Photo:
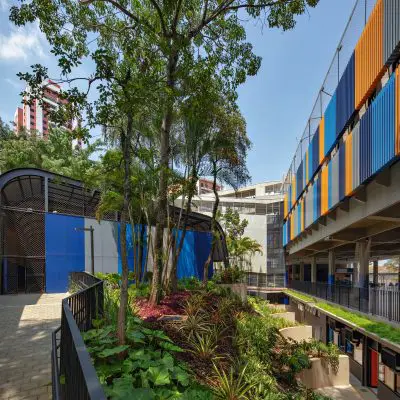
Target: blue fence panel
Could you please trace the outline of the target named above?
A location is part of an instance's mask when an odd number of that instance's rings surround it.
[[[375,100],[372,104],[372,170],[372,174],[376,173],[388,163],[391,161],[395,154],[395,74],[392,75],[389,81],[381,91]]]
[[[328,207],[329,211],[333,206],[332,199],[332,188],[333,190],[332,181],[332,162],[329,162],[328,165]]]
[[[336,92],[336,138],[343,132],[355,110],[355,58],[354,51],[341,78],[338,85]]]
[[[46,275],[46,292],[51,293],[64,293],[68,291],[69,275],[70,272],[80,272],[85,270],[85,245],[84,218],[50,213],[45,213],[45,237]]]
[[[312,142],[312,151],[313,155],[311,176],[313,176],[318,168],[319,166],[319,127],[318,127],[313,137]]]
[[[324,130],[325,134],[324,143],[324,150],[325,156],[330,153],[335,143],[336,139],[336,110],[337,96],[335,92],[330,101],[325,111],[324,118]]]

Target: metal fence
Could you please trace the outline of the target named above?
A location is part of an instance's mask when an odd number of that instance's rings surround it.
[[[284,288],[284,273],[276,273],[272,274],[248,272],[246,278],[247,285],[250,287],[265,288]]]
[[[90,356],[85,346],[81,333],[92,328],[92,321],[103,316],[104,295],[103,290],[103,281],[86,273],[71,273],[71,283],[81,289],[62,301],[61,326],[52,334],[52,387],[54,399],[97,399],[101,400],[106,399],[104,392],[91,361]]]
[[[314,283],[306,281],[291,281],[289,287],[302,292],[355,310],[374,315],[396,322],[400,322],[400,291],[396,288],[376,288],[372,287],[366,288],[360,287],[356,287],[349,285],[330,285],[326,283]]]

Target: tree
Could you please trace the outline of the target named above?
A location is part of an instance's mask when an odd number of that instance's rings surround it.
[[[0,119],[0,140],[7,140],[11,138],[14,134],[14,133],[7,124],[3,122],[1,118]]]
[[[22,1],[21,6],[11,8],[11,20],[19,26],[38,19],[42,30],[51,44],[53,53],[58,59],[62,77],[66,77],[89,56],[96,64],[96,74],[84,78],[88,83],[88,91],[94,82],[107,82],[99,85],[100,103],[115,99],[115,84],[123,82],[120,66],[127,70],[139,66],[142,70],[140,75],[133,74],[139,87],[147,89],[147,96],[142,96],[139,107],[143,107],[153,94],[158,95],[156,110],[160,110],[158,122],[157,142],[159,147],[159,183],[157,197],[157,212],[155,242],[155,258],[151,302],[157,303],[161,295],[161,278],[163,266],[163,229],[167,226],[169,171],[170,165],[171,128],[176,116],[176,108],[185,96],[186,82],[190,80],[193,67],[200,68],[220,78],[228,92],[233,93],[238,85],[244,82],[247,75],[255,75],[259,68],[261,59],[253,54],[251,44],[247,42],[242,17],[256,18],[266,25],[290,30],[295,24],[295,16],[304,13],[307,5],[314,7],[319,0],[164,0],[143,0],[132,2],[120,2],[116,0],[81,0],[80,5],[73,0],[38,0],[31,2]],[[37,90],[47,73],[39,66],[34,66],[34,74],[20,75],[31,84],[32,96],[40,95]],[[77,114],[73,104],[84,102],[87,94],[74,88],[68,92],[71,108],[67,111]],[[87,44],[96,39],[98,48],[92,52]],[[120,103],[111,101],[120,112],[124,107]],[[87,106],[89,119],[92,115],[92,107]],[[156,79],[149,85],[149,80],[154,72]]]
[[[203,281],[206,285],[208,278],[208,271],[211,264],[216,244],[218,240],[217,221],[217,216],[219,204],[219,195],[217,189],[217,180],[236,189],[241,185],[245,184],[250,179],[246,165],[246,160],[247,152],[251,145],[246,133],[246,125],[244,120],[237,108],[229,109],[225,107],[220,107],[215,109],[215,117],[213,125],[213,130],[210,136],[208,157],[209,159],[210,171],[213,178],[213,191],[215,198],[212,214],[211,225],[212,241],[209,255],[204,265],[203,276]]]

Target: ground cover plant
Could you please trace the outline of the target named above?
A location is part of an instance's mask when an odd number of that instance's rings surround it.
[[[297,373],[310,366],[309,358],[313,356],[321,357],[334,368],[337,364],[338,354],[335,349],[318,342],[298,343],[285,339],[280,335],[279,329],[294,325],[284,319],[273,316],[278,310],[262,299],[251,297],[245,303],[227,288],[222,288],[211,281],[205,287],[197,279],[191,278],[179,282],[179,293],[167,294],[160,305],[153,306],[147,301],[149,292],[145,284],[138,288],[133,285],[129,287],[129,305],[127,318],[126,345],[118,345],[116,330],[119,296],[119,282],[118,275],[106,277],[104,320],[94,321],[94,328],[83,335],[98,375],[107,395],[111,399],[133,398],[138,399],[184,399],[259,400],[320,399],[324,398],[301,386],[296,379]]]
[[[380,337],[395,343],[400,344],[400,329],[397,328],[387,323],[377,321],[359,313],[353,311],[349,311],[339,306],[335,306],[306,295],[301,294],[296,291],[290,290],[285,290],[288,294],[301,300],[308,302],[312,302],[321,309],[331,313],[359,327],[364,329],[368,332],[378,335]]]

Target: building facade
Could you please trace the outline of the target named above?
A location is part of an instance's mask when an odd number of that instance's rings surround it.
[[[228,209],[236,210],[239,214],[241,220],[246,219],[248,223],[243,234],[255,240],[262,246],[262,253],[257,253],[248,261],[249,285],[255,285],[276,287],[282,287],[284,283],[284,264],[282,238],[283,204],[282,182],[274,181],[243,187],[236,191],[228,190],[219,191],[220,200],[219,211],[224,214]],[[193,210],[211,216],[214,202],[213,193],[196,196],[193,200]]]
[[[66,100],[62,99],[60,95],[61,91],[61,86],[49,80],[48,80],[43,83],[43,95],[41,103],[36,99],[34,99],[31,105],[22,103],[22,107],[17,108],[14,116],[15,132],[18,133],[23,127],[28,133],[35,131],[39,137],[45,138],[48,136],[50,127],[53,123],[50,119],[49,113],[57,109],[62,104],[66,102]],[[73,120],[64,125],[64,128],[69,129],[73,129]]]
[[[213,193],[213,181],[205,178],[199,178],[196,184],[197,192],[198,195]],[[221,186],[217,184],[216,187],[217,191],[218,191],[222,190],[222,186]]]

